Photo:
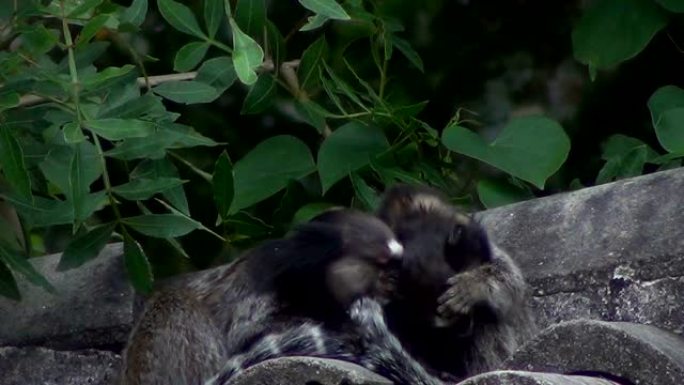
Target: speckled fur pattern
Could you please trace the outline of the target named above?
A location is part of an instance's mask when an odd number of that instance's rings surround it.
[[[357,354],[352,345],[344,346],[348,341],[329,332],[325,341],[320,338],[320,324],[339,326],[347,322],[345,312],[350,300],[360,295],[377,294],[386,289],[379,282],[382,271],[394,256],[396,240],[387,226],[376,217],[351,210],[338,210],[318,217],[295,231],[292,236],[264,243],[229,265],[176,280],[166,285],[149,299],[139,320],[133,330],[124,354],[122,385],[186,385],[201,384],[212,378],[220,384],[235,371],[272,356],[294,355],[299,351],[317,355],[333,352],[338,357]],[[348,273],[349,269],[331,269],[338,261],[355,260],[353,272],[364,272],[363,276],[338,277]],[[341,285],[351,281],[349,288],[332,287],[326,281]],[[340,329],[339,336],[350,335]]]
[[[400,297],[385,308],[389,327],[410,353],[433,374],[454,381],[479,373],[495,369],[522,343],[531,338],[537,329],[529,305],[529,289],[520,270],[511,257],[490,240],[485,230],[477,221],[450,205],[440,193],[429,188],[401,185],[387,191],[378,215],[389,224],[405,247],[403,272],[398,284]]]

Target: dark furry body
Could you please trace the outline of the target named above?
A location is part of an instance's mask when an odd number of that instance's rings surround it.
[[[381,221],[366,214],[344,210],[324,214],[286,238],[269,242],[247,253],[231,264],[187,278],[178,280],[157,293],[150,299],[132,333],[124,355],[123,385],[200,384],[222,370],[232,358],[249,351],[255,355],[250,362],[274,353],[286,355],[290,350],[277,348],[270,341],[281,339],[296,340],[296,332],[306,330],[312,321],[324,325],[334,345],[320,348],[321,341],[315,341],[303,351],[315,347],[324,354],[328,350],[351,355],[359,355],[358,338],[345,338],[355,334],[345,329],[349,326],[345,311],[353,299],[360,295],[378,295],[386,288],[380,284],[382,271],[391,258],[387,243],[394,235]],[[343,277],[349,271],[356,272],[363,266],[364,279],[355,278],[349,287],[338,290],[327,282],[352,281]],[[260,354],[267,347],[271,353]],[[316,336],[309,331],[304,337]]]
[[[436,191],[420,187],[397,186],[387,192],[378,215],[388,223],[405,247],[404,258],[398,285],[398,297],[385,307],[389,327],[408,351],[432,373],[451,380],[457,380],[495,368],[524,341],[530,338],[536,329],[528,304],[528,288],[518,267],[509,256],[490,241],[484,228],[469,216],[461,214]]]

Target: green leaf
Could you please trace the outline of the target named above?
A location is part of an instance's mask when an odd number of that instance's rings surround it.
[[[132,284],[136,290],[144,294],[149,294],[152,290],[153,275],[152,268],[144,252],[138,242],[133,239],[129,234],[124,233],[124,262],[127,272]]]
[[[7,298],[19,301],[21,298],[21,296],[14,277],[9,269],[4,263],[0,262],[0,295],[1,295]]]
[[[63,131],[63,135],[65,142],[69,144],[73,144],[82,142],[86,140],[86,138],[80,126],[77,122],[69,122],[62,127]]]
[[[113,192],[127,200],[145,200],[150,198],[156,194],[160,193],[181,185],[185,182],[177,178],[165,177],[153,178],[155,179],[139,178],[133,179],[129,182],[121,185],[115,186],[112,189]]]
[[[654,0],[666,9],[671,12],[678,13],[684,13],[684,2],[681,0]]]
[[[663,148],[672,153],[680,153],[684,152],[684,107],[679,107],[668,110],[661,114],[656,130],[658,140]]]
[[[556,121],[543,117],[524,117],[514,119],[505,126],[497,138],[491,143],[487,143],[478,135],[458,125],[451,125],[444,130],[442,137],[442,142],[448,149],[479,160],[489,164],[514,176],[529,182],[543,190],[546,179],[555,173],[566,159],[570,148],[570,142],[562,127]]]
[[[273,103],[277,89],[277,84],[273,76],[268,73],[260,75],[256,83],[252,85],[243,103],[241,114],[256,114],[262,112],[270,107]]]
[[[220,95],[232,85],[237,78],[237,75],[233,66],[232,58],[227,56],[223,56],[221,57],[213,58],[206,61],[199,67],[195,81],[207,84],[215,88],[218,94]]]
[[[477,187],[477,192],[480,200],[485,207],[485,208],[489,209],[514,203],[530,199],[535,197],[529,189],[514,185],[503,180],[495,179],[483,179],[478,182]]]
[[[188,81],[172,81],[163,83],[153,89],[153,92],[165,98],[178,103],[189,104],[208,103],[216,99],[219,95],[215,88],[205,83],[190,80]]]
[[[0,95],[0,110],[13,108],[19,105],[20,103],[20,97],[18,93],[14,92],[4,94]]]
[[[259,144],[234,165],[234,179],[235,193],[230,212],[234,213],[241,209],[252,205],[269,197],[287,186],[288,182],[293,179],[299,179],[313,172],[315,167],[309,148],[300,140],[290,135],[282,135],[269,138]]]
[[[649,145],[639,139],[619,134],[615,134],[608,138],[602,145],[602,152],[601,159],[608,160],[622,157],[635,148],[642,147],[647,150],[648,158],[649,161],[654,159],[660,156]]]
[[[654,128],[657,127],[663,113],[668,110],[680,107],[684,107],[684,90],[674,85],[668,85],[662,87],[655,91],[648,101],[648,105],[651,115]]]
[[[40,23],[39,25],[32,27],[27,31],[21,34],[23,42],[23,48],[36,55],[44,54],[50,51],[56,45],[59,40],[58,33],[53,30],[49,30]]]
[[[633,149],[622,157],[608,160],[602,168],[597,176],[595,184],[600,184],[607,183],[614,180],[634,176],[641,175],[647,156],[646,148],[640,147]]]
[[[336,206],[330,203],[321,202],[319,203],[312,203],[305,205],[298,210],[293,216],[292,225],[294,226],[305,223],[309,221],[320,214]]]
[[[197,21],[193,13],[187,6],[172,0],[157,0],[158,6],[160,12],[166,21],[170,24],[177,30],[184,33],[203,39],[207,38],[201,30]]]
[[[111,85],[112,82],[129,74],[135,67],[129,64],[121,67],[108,67],[101,71],[100,72],[89,75],[82,76],[81,81],[82,85],[90,91],[103,86],[104,85]]]
[[[0,262],[2,262],[11,269],[11,270],[20,274],[26,279],[33,284],[41,287],[52,294],[57,294],[56,290],[48,280],[40,274],[26,258],[12,250],[6,248],[0,245]]]
[[[257,42],[242,31],[238,26],[234,19],[229,19],[233,34],[233,53],[232,57],[234,67],[238,77],[243,84],[249,85],[254,84],[257,80],[256,70],[261,64],[264,58],[264,52]]]
[[[69,224],[73,222],[73,206],[67,202],[36,197],[31,201],[15,195],[7,194],[3,194],[2,198],[12,204],[24,221],[32,227],[45,227],[57,225]]]
[[[225,220],[228,216],[230,207],[234,196],[234,184],[233,167],[227,153],[224,151],[219,157],[215,165],[212,180],[213,194],[220,217]]]
[[[317,129],[318,133],[323,133],[326,127],[326,117],[332,115],[318,104],[308,99],[304,99],[302,100],[295,100],[295,108],[305,122]]]
[[[350,20],[351,18],[343,8],[334,0],[299,0],[300,4],[314,13],[323,15],[331,19],[342,20]]]
[[[32,197],[31,188],[31,183],[24,159],[23,151],[18,141],[10,130],[8,126],[0,124],[0,167],[6,179],[10,184],[13,190],[22,196],[28,198]]]
[[[601,69],[608,68],[633,57],[644,49],[653,36],[666,25],[668,21],[667,14],[656,4],[651,0],[602,0],[594,3],[592,7],[586,11],[574,29],[572,35],[573,49],[575,57],[581,62],[588,65],[592,69]]]
[[[264,0],[238,0],[235,9],[235,21],[246,34],[256,38],[260,38],[264,36],[266,21],[266,5]]]
[[[319,28],[325,24],[330,18],[321,14],[316,14],[307,18],[307,23],[298,30],[302,32],[314,30]]]
[[[126,225],[143,234],[151,237],[164,238],[175,238],[187,234],[192,231],[200,228],[196,222],[182,215],[170,214],[151,214],[147,215],[142,215],[133,217],[123,218],[122,222]]]
[[[69,184],[69,190],[67,194],[68,199],[74,208],[74,229],[78,228],[81,222],[85,220],[90,214],[87,209],[86,199],[90,191],[90,183],[87,177],[87,171],[85,171],[88,167],[86,158],[82,156],[82,152],[81,147],[77,146],[74,149],[72,158],[70,163]]]
[[[648,104],[651,114],[653,124],[659,141],[662,147],[671,153],[675,153],[684,152],[684,136],[682,108],[684,108],[684,90],[673,85],[669,85],[660,88],[650,97]]]
[[[214,38],[220,26],[222,20],[224,16],[224,6],[222,0],[204,0],[204,19],[208,34],[210,38]]]
[[[107,103],[100,108],[97,118],[121,118],[126,119],[131,118],[156,117],[163,116],[166,112],[161,97],[149,92],[141,96],[135,95],[120,103],[112,98],[108,98]]]
[[[163,158],[166,154],[166,150],[171,149],[186,148],[200,146],[216,146],[220,144],[198,133],[191,127],[175,123],[163,123],[154,134],[144,138],[133,138],[124,140],[124,141],[105,153],[106,156],[124,160],[129,160],[143,158],[158,159]]]
[[[91,184],[101,176],[103,171],[101,165],[99,156],[94,145],[87,141],[85,141],[73,146],[53,146],[50,150],[47,156],[38,166],[47,180],[59,188],[62,193],[67,194],[70,190],[70,184],[69,179],[71,162],[74,156],[74,148],[78,147],[80,151],[82,169],[86,184]]]
[[[267,44],[265,45],[269,50],[268,54],[272,59],[276,68],[279,68],[280,64],[285,60],[286,56],[286,44],[285,40],[283,36],[276,26],[271,22],[267,20],[266,24],[267,28]]]
[[[102,14],[97,16],[96,16],[90,20],[85,25],[78,36],[77,41],[77,45],[82,45],[89,42],[105,25],[110,18],[110,15],[106,14]]]
[[[325,61],[323,65],[328,75],[335,85],[337,90],[340,94],[344,95],[361,108],[366,110],[366,108],[361,101],[352,87],[347,83],[335,74]]]
[[[154,123],[135,119],[124,119],[109,118],[105,119],[91,120],[84,123],[87,128],[100,136],[110,140],[119,140],[129,138],[144,137],[149,135],[154,132]]]
[[[416,51],[412,47],[409,42],[405,40],[394,35],[391,35],[391,41],[392,45],[398,49],[412,64],[422,72],[424,72],[424,65],[422,60]]]
[[[363,178],[356,173],[351,173],[350,176],[355,193],[356,198],[360,201],[365,209],[371,211],[375,211],[379,206],[380,202],[380,198],[377,192],[371,187],[367,184]]]
[[[145,160],[139,163],[138,165],[131,174],[131,178],[146,178],[153,179],[165,177],[169,177],[178,179],[179,177],[178,171],[172,162],[166,158],[156,160]],[[162,194],[165,199],[171,203],[174,207],[185,215],[190,215],[187,199],[182,185],[165,191]]]
[[[318,79],[319,68],[327,56],[328,50],[328,46],[324,36],[322,36],[312,44],[303,52],[297,72],[298,78],[302,89],[310,90],[316,86],[319,80]]]
[[[109,240],[117,224],[113,222],[98,226],[89,231],[82,234],[74,238],[67,246],[63,252],[57,267],[57,271],[63,271],[78,267],[98,256]]]
[[[337,182],[351,173],[369,164],[374,157],[389,148],[388,142],[383,132],[376,127],[367,125],[357,121],[352,121],[338,128],[321,144],[318,154],[318,169],[324,193]]]
[[[138,27],[144,22],[146,15],[148,7],[148,0],[134,0],[131,4],[123,13],[121,17],[121,23],[128,23]]]
[[[174,70],[178,72],[183,72],[188,71],[196,67],[198,63],[202,61],[210,46],[210,44],[206,42],[191,42],[180,48],[175,57],[174,62]]]
[[[79,16],[83,15],[89,11],[91,11],[101,3],[104,1],[102,0],[86,0],[84,1],[80,1],[72,2],[73,5],[79,5],[69,12],[68,13],[69,18],[75,18]]]

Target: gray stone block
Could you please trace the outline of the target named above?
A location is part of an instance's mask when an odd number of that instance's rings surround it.
[[[78,268],[60,272],[55,270],[61,254],[29,259],[31,263],[56,287],[58,294],[54,295],[22,279],[18,279],[18,285],[23,297],[21,301],[14,301],[0,296],[0,345],[42,345],[69,350],[88,348],[105,347],[115,349],[122,347],[131,328],[134,293],[126,277],[123,263],[121,243],[109,244],[98,257]]]
[[[663,385],[684,384],[684,338],[653,326],[621,322],[607,322],[591,320],[576,320],[558,324],[548,328],[514,354],[502,367],[508,369],[563,373],[602,373],[612,375],[638,385]]]
[[[114,384],[118,376],[121,360],[118,355],[108,351],[87,350],[75,352],[65,351],[57,351],[45,348],[27,347],[20,348],[10,347],[2,347],[0,351],[0,385],[105,385]]]
[[[266,361],[251,367],[235,378],[231,384],[238,385],[291,385],[296,384],[335,385],[391,385],[392,382],[360,366],[344,361],[306,357],[285,357]]]
[[[571,375],[565,375],[549,373],[543,373],[519,371],[494,371],[474,376],[467,380],[461,382],[457,385],[618,385],[617,383],[604,379],[594,377]]]
[[[533,288],[534,302],[541,325],[546,326],[560,321],[584,317],[613,321],[632,321],[653,324],[681,334],[684,327],[684,312],[678,310],[684,300],[684,226],[684,169],[676,169],[493,209],[479,214],[485,227],[490,231],[493,240],[510,253],[519,264]]]

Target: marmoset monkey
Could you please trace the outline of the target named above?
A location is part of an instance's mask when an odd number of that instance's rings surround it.
[[[494,369],[524,341],[528,340],[537,329],[527,303],[528,289],[520,270],[510,257],[490,241],[484,228],[471,217],[461,213],[452,206],[436,191],[423,187],[400,185],[386,191],[378,214],[392,229],[405,247],[397,291],[398,297],[385,307],[387,322],[391,330],[411,354],[432,373],[453,380]]]
[[[298,331],[311,338],[314,347],[325,354],[326,345],[317,335],[323,327],[332,334],[343,336],[352,335],[344,329],[349,326],[347,310],[351,302],[362,296],[387,298],[392,287],[392,268],[401,258],[403,249],[387,226],[376,217],[352,210],[332,210],[297,228],[291,236],[268,242],[250,251],[231,264],[177,282],[152,296],[133,330],[124,353],[123,385],[200,384],[213,377],[218,381],[223,367],[241,353],[263,345],[270,355],[287,353],[272,343],[272,335],[282,332]],[[330,349],[356,355],[359,348],[357,338],[338,338]]]

